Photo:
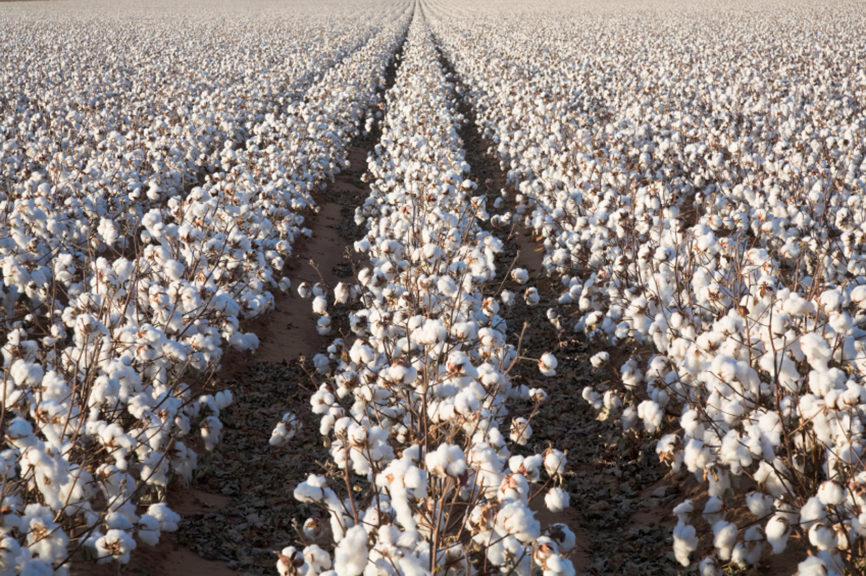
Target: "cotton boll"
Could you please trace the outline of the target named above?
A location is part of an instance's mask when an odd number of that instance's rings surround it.
[[[527,306],[532,307],[536,306],[540,301],[540,296],[536,287],[528,287],[524,292],[524,300]]]
[[[547,507],[551,512],[556,513],[560,512],[569,506],[570,498],[569,494],[559,487],[554,487],[547,492],[544,500]]]
[[[828,506],[841,504],[845,500],[845,495],[843,489],[838,483],[829,480],[822,483],[818,489],[817,496],[821,503]]]
[[[698,544],[698,540],[694,526],[680,522],[675,527],[673,532],[674,546],[674,552],[676,559],[682,566],[686,567],[690,565],[690,556],[697,548]]]
[[[313,298],[312,305],[312,310],[314,314],[319,315],[323,315],[327,314],[327,299],[323,296],[317,296]]]
[[[591,357],[590,361],[592,366],[596,368],[599,368],[604,365],[609,361],[610,356],[608,352],[603,351],[595,354]]]
[[[296,434],[300,427],[300,422],[297,416],[291,412],[287,412],[282,417],[280,422],[278,422],[273,431],[269,440],[270,445],[276,447],[283,446],[289,442]]]
[[[556,373],[556,369],[558,365],[558,362],[554,355],[548,352],[542,355],[538,362],[539,369],[544,376],[554,376]]]
[[[565,523],[553,523],[547,531],[548,536],[556,543],[560,552],[567,553],[571,551],[576,546],[576,536]]]
[[[771,546],[774,554],[781,554],[786,548],[788,538],[791,532],[789,523],[785,515],[776,513],[765,525],[765,532],[767,541]]]
[[[519,284],[524,284],[528,281],[529,277],[528,271],[524,268],[514,268],[511,272],[511,276],[512,280]]]
[[[509,438],[518,445],[525,445],[532,436],[532,428],[528,420],[522,417],[516,417],[512,419]]]
[[[550,478],[557,478],[562,476],[565,472],[567,460],[565,453],[556,449],[548,448],[543,454],[544,459],[543,463],[545,470]]]
[[[280,576],[292,576],[306,572],[301,570],[305,567],[305,558],[295,547],[290,546],[282,549],[278,555],[277,565],[277,570]]]
[[[126,564],[129,562],[130,552],[136,548],[135,541],[129,533],[123,530],[111,529],[103,536],[96,541],[96,550],[100,561],[105,561],[113,559],[122,564]]]
[[[307,282],[303,282],[297,286],[297,291],[298,295],[303,299],[308,299],[311,295],[311,288]]]
[[[772,512],[773,508],[773,498],[758,491],[750,491],[746,497],[746,503],[751,513],[758,518],[763,518]]]
[[[158,503],[148,506],[147,515],[154,518],[158,521],[160,530],[166,532],[174,532],[178,530],[181,516],[170,509],[166,503]]]
[[[139,518],[139,527],[137,534],[140,540],[144,543],[150,546],[154,546],[158,543],[160,536],[160,527],[159,522],[155,517],[145,514]]]
[[[711,526],[723,519],[724,515],[723,508],[723,501],[714,495],[707,500],[703,510],[702,515]]]
[[[825,564],[821,558],[817,556],[811,556],[798,564],[797,571],[797,576],[827,576],[832,574],[827,568]]]
[[[368,537],[367,533],[362,526],[353,526],[347,530],[345,535],[339,543],[335,551],[334,562],[334,568],[339,575],[352,576],[360,576],[363,572],[367,564],[369,551],[368,550]]]
[[[714,541],[714,545],[718,553],[720,559],[724,561],[730,560],[737,537],[737,528],[735,524],[722,520],[713,525]]]
[[[433,474],[442,477],[457,477],[463,474],[466,469],[466,461],[462,450],[459,446],[447,444],[441,444],[435,451],[427,454],[425,458],[425,465],[428,471]]]

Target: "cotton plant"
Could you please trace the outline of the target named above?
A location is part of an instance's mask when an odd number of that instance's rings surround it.
[[[482,230],[465,157],[457,131],[459,125],[453,87],[440,67],[425,20],[417,12],[411,24],[394,86],[386,95],[387,112],[382,124],[382,144],[367,160],[372,194],[356,212],[356,220],[367,223],[367,235],[354,245],[370,264],[357,274],[358,298],[350,318],[351,340],[341,344],[344,354],[330,356],[330,370],[310,400],[313,413],[321,416],[320,432],[326,436],[334,472],[326,476],[312,475],[294,489],[294,498],[325,510],[331,530],[328,540],[309,538],[282,550],[276,566],[281,574],[337,573],[342,574],[467,573],[478,560],[469,551],[479,549],[486,561],[499,569],[564,574],[575,573],[564,553],[574,545],[573,536],[565,526],[541,526],[529,504],[536,499],[557,513],[568,506],[568,495],[559,485],[566,470],[566,455],[554,450],[524,458],[511,455],[510,443],[527,444],[532,433],[528,416],[509,417],[508,398],[541,403],[547,394],[513,384],[507,372],[519,354],[507,341],[507,327],[496,304],[483,296],[483,288],[495,278],[495,261],[503,242]],[[541,371],[552,375],[558,362],[549,354],[537,361]],[[358,481],[364,483],[361,492],[352,490]]]

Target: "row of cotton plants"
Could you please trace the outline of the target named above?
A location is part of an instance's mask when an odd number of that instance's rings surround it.
[[[2,254],[4,281],[0,290],[6,309],[2,324],[21,317],[12,308],[19,295],[37,305],[50,297],[52,262],[72,258],[78,268],[92,256],[134,253],[145,212],[186,191],[206,174],[228,169],[233,162],[231,149],[242,145],[251,136],[250,130],[298,100],[328,70],[368,40],[378,28],[376,19],[365,26],[286,18],[275,23],[249,17],[230,24],[223,19],[202,22],[168,16],[143,24],[140,19],[113,20],[65,14],[62,20],[35,9],[0,15],[3,52],[21,56],[4,60],[0,73],[0,149],[0,200],[6,200]]]
[[[586,388],[582,395],[606,417],[619,416],[624,427],[659,435],[658,455],[675,470],[686,469],[707,486],[708,499],[682,502],[675,511],[674,552],[683,566],[699,560],[702,574],[755,565],[767,554],[783,554],[791,539],[812,554],[798,565],[802,574],[856,573],[866,562],[866,471],[863,464],[863,436],[866,413],[866,258],[862,249],[866,227],[866,44],[866,17],[861,6],[839,3],[817,10],[793,3],[742,11],[715,5],[638,13],[615,7],[593,17],[568,11],[530,16],[499,13],[489,4],[486,19],[444,2],[431,9],[438,17],[437,34],[466,84],[483,129],[508,172],[519,218],[545,240],[545,270],[563,282],[562,309],[600,348],[592,363],[619,373],[621,386]]]
[[[354,246],[370,263],[358,272],[356,284],[335,286],[332,301],[355,306],[349,317],[351,341],[335,340],[328,353],[315,360],[325,379],[311,398],[313,412],[321,416],[320,432],[328,439],[333,474],[311,476],[295,488],[294,496],[317,512],[303,523],[302,546],[284,548],[276,565],[281,574],[337,574],[341,575],[515,573],[574,574],[572,563],[563,556],[574,544],[574,535],[562,524],[542,527],[535,515],[540,504],[558,513],[569,501],[559,484],[566,465],[565,455],[552,447],[539,454],[516,455],[512,447],[526,444],[533,431],[528,417],[508,415],[513,402],[523,405],[527,416],[546,397],[543,390],[513,385],[507,374],[519,355],[510,343],[497,296],[488,296],[501,241],[480,227],[486,216],[483,198],[471,196],[476,185],[467,178],[469,169],[457,130],[462,119],[456,112],[453,86],[445,77],[425,22],[418,12],[413,20],[394,87],[389,91],[381,141],[368,160],[372,194],[356,212],[357,222],[367,222],[367,234]],[[273,445],[288,441],[295,421],[290,415],[275,428]],[[327,315],[332,295],[314,291],[314,311]],[[549,373],[555,366],[555,358],[546,354],[540,365]]]
[[[10,234],[4,245],[3,284],[9,306],[5,316],[2,423],[2,511],[0,573],[44,574],[67,571],[67,563],[78,550],[97,560],[126,562],[137,543],[155,544],[162,530],[176,530],[179,517],[162,502],[172,477],[191,478],[200,445],[212,450],[221,433],[220,410],[231,402],[231,392],[196,395],[186,381],[201,380],[218,367],[225,344],[254,350],[258,338],[239,331],[239,319],[263,313],[273,304],[270,290],[289,281],[279,278],[293,240],[303,232],[301,209],[314,206],[310,194],[345,164],[349,140],[361,130],[362,119],[375,108],[386,68],[407,28],[409,12],[405,3],[380,4],[379,18],[370,23],[365,44],[324,72],[304,94],[285,93],[288,100],[246,125],[244,140],[220,143],[220,165],[188,191],[176,189],[145,206],[135,229],[110,231],[112,212],[98,213],[105,199],[91,196],[87,178],[67,180],[65,197],[86,207],[81,223],[64,205],[50,206],[52,189],[45,190],[43,205],[28,197],[28,182],[10,183],[4,194],[4,223]],[[21,247],[38,247],[52,235],[59,240],[32,269],[20,261]],[[77,232],[96,231],[82,245],[50,228],[55,224]],[[136,243],[117,250],[118,232]],[[48,169],[36,168],[44,180],[53,181]],[[359,38],[358,34],[336,33],[339,38]]]

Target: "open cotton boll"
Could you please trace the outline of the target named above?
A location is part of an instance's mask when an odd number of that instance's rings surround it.
[[[758,518],[763,518],[772,512],[773,508],[773,501],[772,497],[757,491],[750,491],[746,497],[746,503],[751,513]]]
[[[536,306],[540,301],[540,296],[536,287],[528,287],[524,292],[524,300],[528,307],[532,307]]]
[[[459,446],[447,444],[440,444],[434,452],[428,453],[425,458],[425,465],[428,471],[433,474],[442,477],[457,477],[463,474],[466,469],[466,461],[462,450]]]
[[[821,503],[827,506],[840,504],[844,502],[845,496],[842,486],[835,482],[829,480],[823,482],[819,487],[817,494],[817,496]]]
[[[278,559],[276,565],[278,573],[282,576],[293,576],[306,573],[305,566],[305,557],[293,546],[289,546],[282,549],[278,555]]]
[[[512,419],[509,437],[512,441],[521,446],[525,445],[531,437],[533,432],[532,428],[528,420],[523,417],[516,417]]]
[[[730,560],[737,537],[737,525],[723,520],[720,520],[712,526],[714,537],[713,542],[720,559],[724,561]]]
[[[516,283],[520,284],[524,284],[528,281],[529,277],[528,271],[524,268],[514,268],[511,272],[511,277]]]
[[[115,529],[111,529],[103,536],[96,541],[96,550],[100,562],[106,562],[111,560],[115,560],[122,564],[128,564],[131,551],[136,548],[136,543],[132,536],[126,531]]]
[[[157,503],[149,506],[147,510],[147,515],[154,518],[158,521],[160,530],[166,532],[174,532],[178,530],[181,519],[180,515],[170,509],[166,503]]]
[[[556,513],[560,512],[569,506],[570,498],[569,494],[559,487],[554,487],[549,490],[545,496],[545,504],[550,511]]]
[[[369,551],[368,546],[368,534],[362,526],[353,526],[347,530],[345,535],[339,543],[335,551],[334,562],[334,568],[337,574],[341,576],[360,576],[364,571],[367,564]]]
[[[549,447],[543,454],[544,459],[543,464],[546,471],[549,477],[554,478],[561,477],[564,473],[566,468],[567,458],[564,452]]]
[[[595,354],[591,357],[590,361],[592,366],[598,368],[602,366],[608,362],[610,357],[609,352],[603,351]]]
[[[817,556],[811,556],[798,564],[797,571],[797,576],[829,576],[837,573],[834,571],[829,571],[823,560]]]
[[[161,531],[159,521],[154,517],[144,513],[139,520],[139,527],[137,531],[137,535],[142,542],[150,546],[155,546],[159,542]]]
[[[674,547],[675,558],[682,566],[686,567],[690,565],[690,555],[698,548],[698,540],[694,526],[682,522],[682,519],[675,527],[673,531]]]
[[[300,421],[296,415],[291,412],[287,412],[282,417],[273,430],[269,442],[270,445],[276,447],[283,446],[289,442],[296,434],[300,427]]]
[[[327,299],[323,296],[315,296],[312,301],[312,310],[314,314],[319,315],[323,315],[327,314]]]
[[[558,362],[556,358],[552,353],[545,352],[538,361],[538,366],[541,373],[546,376],[554,376],[556,373],[556,369],[558,366]]]

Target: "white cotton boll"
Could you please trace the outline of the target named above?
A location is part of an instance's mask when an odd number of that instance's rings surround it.
[[[184,266],[181,262],[171,259],[163,263],[163,269],[170,280],[177,281],[181,279],[185,270]]]
[[[757,491],[750,491],[746,497],[746,503],[751,513],[758,518],[763,518],[772,512],[773,508],[773,501],[772,497]]]
[[[808,525],[814,522],[823,522],[826,518],[826,510],[825,506],[817,496],[813,496],[800,508],[800,520],[801,524]]]
[[[827,506],[840,504],[845,500],[845,495],[841,485],[835,482],[829,480],[822,483],[818,489],[817,496],[821,503]]]
[[[319,574],[331,568],[332,566],[331,556],[322,548],[314,544],[305,547],[303,551],[303,556],[306,562],[314,574]]]
[[[425,458],[425,465],[428,471],[433,474],[442,477],[458,477],[464,473],[466,469],[466,461],[462,450],[459,446],[447,444],[441,444],[435,451],[427,454]]]
[[[512,535],[520,542],[526,544],[539,537],[540,533],[540,524],[536,518],[533,511],[527,506],[521,502],[517,501],[510,501],[502,506],[497,515],[496,519],[497,525],[501,526],[508,534]]]
[[[817,556],[811,556],[798,564],[797,571],[797,576],[827,576],[834,573],[829,572],[823,560]]]
[[[96,548],[99,559],[104,561],[112,558],[122,564],[128,564],[131,551],[135,549],[136,545],[135,541],[131,535],[125,531],[116,529],[111,529],[103,536],[96,541]]]
[[[278,555],[278,559],[276,565],[278,573],[282,576],[292,576],[304,573],[302,569],[305,563],[303,555],[293,546],[289,546],[282,549]]]
[[[161,532],[159,522],[155,517],[145,514],[139,518],[139,527],[137,534],[140,540],[144,543],[150,546],[154,546],[158,544]]]
[[[673,514],[677,517],[680,523],[685,523],[689,516],[694,510],[694,502],[690,499],[686,499],[675,507],[673,510]]]
[[[315,369],[317,373],[323,375],[328,373],[330,366],[330,360],[328,356],[324,354],[318,353],[313,358],[313,364]]]
[[[106,245],[110,247],[114,245],[118,237],[117,229],[113,221],[107,218],[101,218],[97,230],[101,238]]]
[[[323,336],[328,335],[331,331],[331,318],[327,316],[323,316],[318,319],[316,327],[317,333]]]
[[[713,556],[707,556],[699,563],[698,572],[701,576],[723,576],[722,571],[717,567],[716,560]]]
[[[595,354],[591,357],[590,362],[593,367],[598,368],[602,366],[608,362],[610,357],[609,352],[603,351]]]
[[[291,280],[286,277],[281,277],[278,283],[279,290],[283,293],[287,293],[291,288]]]
[[[565,472],[567,460],[565,453],[559,450],[550,448],[550,449],[545,450],[543,463],[545,470],[550,478],[556,478],[562,476]]]
[[[714,541],[714,545],[718,552],[719,558],[724,561],[730,560],[737,537],[737,527],[735,524],[722,520],[713,525]]]
[[[303,299],[308,299],[311,295],[311,288],[307,282],[303,282],[297,286],[297,291],[298,295]]]
[[[511,277],[516,283],[520,284],[524,284],[528,281],[529,277],[528,271],[524,268],[514,268],[511,272]]]
[[[723,519],[723,501],[714,495],[707,500],[703,510],[702,515],[711,526]]]
[[[553,487],[547,493],[544,500],[546,507],[552,512],[557,513],[562,511],[569,506],[570,500],[570,496],[566,491],[559,487]]]
[[[275,427],[269,440],[269,445],[276,447],[283,446],[289,442],[296,434],[300,427],[300,421],[294,413],[288,412],[283,415],[281,420]]]
[[[503,290],[500,295],[500,300],[506,307],[510,307],[514,304],[515,300],[515,293],[508,290]]]
[[[345,535],[338,545],[335,551],[334,564],[334,568],[337,574],[341,576],[359,576],[363,573],[368,561],[368,534],[362,526],[353,526],[347,530]]]
[[[334,289],[334,298],[335,304],[347,304],[351,296],[351,288],[346,284],[342,282],[338,282]]]
[[[314,314],[319,315],[323,315],[327,314],[327,299],[323,296],[316,296],[312,301],[312,310]]]
[[[225,389],[218,392],[214,395],[214,400],[216,405],[219,410],[223,410],[232,404],[233,400],[233,395],[230,389]]]
[[[558,550],[562,553],[569,553],[576,545],[576,536],[572,530],[564,523],[554,523],[548,528],[547,533],[550,538],[557,544]]]
[[[661,426],[664,414],[662,409],[657,403],[652,400],[644,400],[638,405],[637,410],[638,417],[642,420],[645,428],[648,432],[653,433],[657,432]]]
[[[808,535],[810,543],[819,550],[828,550],[835,549],[836,545],[836,533],[830,528],[821,523],[814,523],[809,529]]]
[[[540,301],[540,296],[536,287],[528,287],[524,292],[524,300],[528,307],[532,307],[536,306]]]
[[[674,550],[675,558],[682,566],[686,567],[690,565],[690,556],[697,548],[698,544],[698,540],[694,526],[684,523],[680,520],[673,530]]]
[[[160,530],[166,532],[174,532],[178,530],[181,519],[180,515],[170,509],[166,503],[157,503],[149,506],[146,514],[156,519],[159,523]]]
[[[40,365],[26,361],[21,358],[12,363],[10,370],[10,374],[15,385],[21,387],[35,386],[40,383],[44,375],[44,371]]]
[[[516,417],[512,419],[509,437],[512,441],[521,446],[525,445],[531,437],[533,432],[530,423],[526,418],[520,417]]]
[[[545,352],[538,361],[538,366],[541,373],[546,376],[554,376],[556,373],[556,369],[558,366],[558,362],[556,358],[552,353]]]

